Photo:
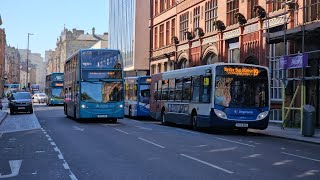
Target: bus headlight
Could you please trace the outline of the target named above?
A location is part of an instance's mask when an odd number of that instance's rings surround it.
[[[82,103],[81,108],[85,109],[83,108],[87,108],[87,106],[83,104]]]
[[[265,118],[266,116],[267,118],[267,116],[269,112],[270,111],[266,111],[261,113],[257,116],[256,120],[261,120]]]
[[[123,105],[121,104],[118,106],[121,108],[123,108]]]
[[[227,119],[227,118],[226,114],[222,111],[217,109],[214,109],[215,114],[219,117],[223,119]]]

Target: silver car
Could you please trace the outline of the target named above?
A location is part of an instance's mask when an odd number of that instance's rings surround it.
[[[32,98],[33,98],[33,102],[38,103],[45,103],[47,99],[47,95],[44,93],[38,93],[34,94]]]

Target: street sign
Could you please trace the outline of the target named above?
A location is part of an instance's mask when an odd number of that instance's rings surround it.
[[[308,64],[308,54],[298,54],[300,55],[292,56],[284,56],[280,57],[280,70],[291,69],[301,68],[305,68]]]

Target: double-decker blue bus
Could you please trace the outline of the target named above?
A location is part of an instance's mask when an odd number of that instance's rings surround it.
[[[266,129],[269,121],[270,101],[270,89],[269,72],[267,67],[247,64],[218,63],[216,64],[208,65],[176,70],[153,75],[152,74],[150,106],[151,116],[156,119],[161,120],[163,124],[170,122],[179,124],[190,125],[195,129],[199,127],[230,128],[246,132],[248,128],[259,129]]]
[[[150,115],[150,87],[151,77],[149,76],[139,76],[137,77],[126,77],[125,80],[125,115],[129,116],[130,117],[146,117]]]
[[[40,85],[38,84],[31,84],[30,87],[30,92],[31,94],[40,93]]]
[[[46,95],[48,96],[46,101],[47,105],[63,105],[64,103],[63,82],[64,84],[64,74],[62,73],[55,72],[46,76],[45,91]]]
[[[119,50],[103,49],[82,49],[77,52],[67,59],[64,69],[65,75],[64,83],[65,101],[64,111],[67,116],[76,119],[85,119],[100,118],[109,119],[113,122],[115,122],[119,119],[124,117],[124,109],[123,72],[121,55]]]

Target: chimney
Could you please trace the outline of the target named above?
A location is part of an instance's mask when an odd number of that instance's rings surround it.
[[[95,35],[95,28],[93,26],[92,31],[92,35]]]

